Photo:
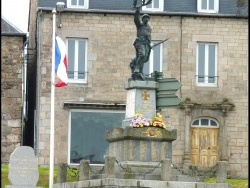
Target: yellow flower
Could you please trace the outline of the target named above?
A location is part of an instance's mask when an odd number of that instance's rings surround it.
[[[162,119],[162,115],[159,113],[157,113],[155,117],[154,116],[150,122],[150,125],[156,127],[161,127],[166,129],[166,125],[164,123]]]
[[[137,112],[135,113],[135,117],[142,117],[143,115],[141,113]]]

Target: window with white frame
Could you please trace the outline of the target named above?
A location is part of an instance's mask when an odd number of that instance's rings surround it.
[[[198,12],[211,13],[218,13],[219,9],[219,0],[197,0],[197,8]]]
[[[87,39],[81,39],[69,38],[67,39],[68,59],[68,74],[69,82],[72,83],[87,83]]]
[[[211,118],[201,117],[203,118],[199,118],[193,121],[191,126],[194,127],[209,127],[214,128],[219,127],[219,125],[217,121]]]
[[[197,46],[197,52],[196,75],[196,82],[197,86],[217,86],[217,77],[218,79],[217,72],[217,44],[215,43],[198,43]]]
[[[163,11],[164,7],[164,0],[153,0],[151,1],[153,2],[148,5],[142,7],[142,10],[151,11]]]
[[[68,160],[68,164],[78,164],[83,159],[90,160],[90,164],[104,164],[105,155],[107,155],[108,143],[105,139],[105,135],[106,131],[110,131],[114,128],[120,126],[125,117],[125,111],[121,110],[77,110],[72,109],[69,113],[70,113],[69,124],[69,129]]]
[[[154,71],[161,72],[162,72],[162,52],[163,44],[160,44],[156,46],[152,49],[151,48],[150,58],[149,56],[149,61],[144,64],[143,70],[143,74],[146,76],[150,76]],[[153,45],[159,42],[160,41],[154,42],[152,42],[151,45]]]
[[[89,7],[89,0],[67,0],[67,7],[70,8],[77,8],[88,9]]]

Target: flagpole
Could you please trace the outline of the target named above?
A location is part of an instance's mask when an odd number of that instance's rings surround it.
[[[49,184],[49,188],[53,188],[54,169],[54,102],[55,88],[54,84],[55,80],[55,33],[56,11],[54,8],[52,12],[53,16],[53,23],[52,42],[52,59],[51,78],[51,112],[50,131],[50,163]]]

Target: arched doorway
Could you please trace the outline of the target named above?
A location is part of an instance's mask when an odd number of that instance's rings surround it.
[[[194,164],[200,167],[210,167],[215,166],[218,160],[219,156],[219,126],[218,122],[214,119],[206,117],[202,117],[194,120],[191,125],[191,160],[192,164]]]

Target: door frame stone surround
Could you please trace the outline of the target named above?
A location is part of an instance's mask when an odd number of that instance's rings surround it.
[[[235,105],[232,103],[230,103],[228,99],[223,99],[223,101],[219,103],[212,103],[208,104],[192,102],[190,98],[186,98],[185,101],[181,102],[178,106],[179,109],[184,110],[183,126],[185,127],[185,134],[184,149],[183,164],[183,168],[185,169],[192,165],[191,160],[191,156],[190,151],[191,149],[190,144],[191,124],[194,119],[202,117],[208,117],[216,119],[219,123],[219,133],[220,137],[219,140],[220,144],[219,149],[222,153],[219,153],[218,160],[221,161],[228,161],[227,150],[228,150],[227,139],[227,115],[229,111],[232,111]]]

